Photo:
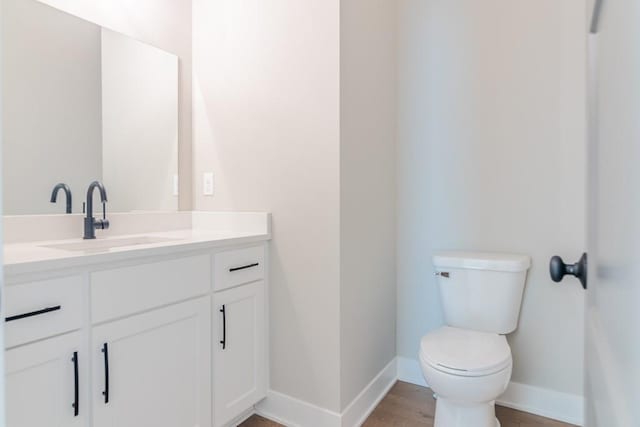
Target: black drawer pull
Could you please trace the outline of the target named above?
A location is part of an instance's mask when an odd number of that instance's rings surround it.
[[[229,269],[229,272],[233,272],[246,269],[255,267],[259,266],[259,263],[257,262],[255,263],[254,263],[238,267],[234,267]]]
[[[223,351],[226,347],[226,305],[222,305],[222,307],[219,311],[222,313],[223,329],[223,337],[221,341],[219,341],[220,345],[221,343]]]
[[[57,306],[49,307],[39,310],[27,313],[11,316],[5,318],[5,322],[9,322],[26,318],[40,315],[60,310],[61,306],[59,305]]]
[[[107,404],[109,403],[109,364],[108,347],[108,343],[103,344],[102,352],[104,356],[105,383],[105,388],[102,393],[104,397],[104,403]]]
[[[78,351],[73,353],[72,361],[74,365],[74,403],[71,405],[74,409],[74,417],[77,417],[79,414],[79,380],[78,357]]]

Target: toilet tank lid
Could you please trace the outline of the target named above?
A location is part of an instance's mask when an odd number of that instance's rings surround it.
[[[448,251],[436,252],[432,259],[434,267],[438,269],[445,268],[469,269],[499,271],[510,272],[521,272],[527,270],[531,264],[531,258],[527,255],[503,253],[476,252]]]

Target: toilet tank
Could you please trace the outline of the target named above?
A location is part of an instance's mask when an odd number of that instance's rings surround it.
[[[439,252],[432,257],[438,284],[446,325],[467,329],[504,334],[514,331],[517,327],[527,271],[530,266],[530,257],[525,255],[475,252]]]

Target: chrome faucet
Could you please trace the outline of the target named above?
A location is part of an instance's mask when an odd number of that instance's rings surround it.
[[[51,194],[50,203],[56,203],[59,190],[64,190],[66,197],[66,213],[71,215],[72,211],[72,196],[70,188],[67,184],[63,183],[58,183],[53,189]]]
[[[95,239],[95,229],[109,229],[109,222],[106,218],[106,207],[107,197],[105,188],[99,181],[95,181],[90,184],[87,192],[86,211],[86,216],[84,219],[84,239]],[[98,188],[103,208],[103,219],[95,219],[93,216],[93,193],[95,188]]]

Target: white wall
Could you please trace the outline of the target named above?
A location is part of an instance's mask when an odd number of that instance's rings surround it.
[[[305,1],[280,0],[267,6],[258,1],[200,0],[194,2],[194,130],[196,209],[265,210],[274,213],[271,270],[271,389],[338,413],[395,357],[395,3],[388,0]],[[202,173],[214,172],[214,197],[202,196]]]
[[[341,128],[340,155],[340,263],[341,267],[340,288],[341,320],[341,404],[343,410],[396,355],[395,341],[396,305],[395,250],[395,205],[396,73],[396,42],[395,37],[396,11],[395,0],[342,0],[340,11]]]
[[[180,209],[192,209],[192,82],[191,51],[192,47],[191,32],[191,0],[112,0],[108,1],[98,0],[38,0],[44,3],[117,32],[119,32],[177,55],[180,59],[179,72],[179,139]]]
[[[5,425],[6,421],[5,414],[5,369],[4,352],[0,352],[0,425]],[[3,151],[3,118],[3,104],[4,94],[2,86],[0,84],[0,167],[2,167]],[[3,254],[0,254],[0,283],[0,299],[4,302],[4,278],[3,267],[4,263],[2,259]],[[3,75],[3,64],[2,60],[3,56],[3,35],[0,31],[0,81],[2,81]],[[0,325],[0,348],[4,348],[4,325]],[[0,0],[0,22],[2,22],[4,11],[4,5]],[[3,224],[0,222],[0,241],[4,241]],[[4,304],[0,304],[0,319],[4,317]],[[0,170],[0,189],[4,188],[2,180],[3,173]],[[2,197],[0,197],[0,212],[2,212]]]
[[[339,198],[339,0],[275,0],[271,1],[195,0],[193,4],[194,47],[194,128],[195,208],[199,210],[256,210],[273,212],[273,236],[270,265],[270,299],[271,389],[334,411],[340,410]],[[202,174],[205,170],[215,172],[214,197],[202,197]]]
[[[65,196],[60,193],[57,205],[49,203],[52,188],[59,182],[65,182],[75,191],[74,212],[81,212],[82,192],[91,181],[102,176],[102,147],[100,60],[100,27],[34,1],[16,0],[3,0],[5,11],[1,27],[5,41],[3,55],[5,70],[2,82],[4,89],[4,104],[10,107],[4,110],[4,174],[5,182],[3,198],[6,214],[65,213]],[[60,52],[65,52],[62,60]]]
[[[549,281],[548,258],[557,253],[573,263],[585,249],[585,68],[584,1],[578,0],[557,1],[553,0],[521,1],[496,0],[472,1],[402,0],[399,4],[399,31],[398,253],[398,351],[401,356],[416,358],[421,335],[443,323],[430,257],[433,252],[442,249],[465,249],[520,252],[532,255],[533,261],[524,297],[519,329],[509,337],[514,357],[513,381],[574,394],[582,394],[583,354],[583,292],[576,280],[567,279],[561,286]]]

